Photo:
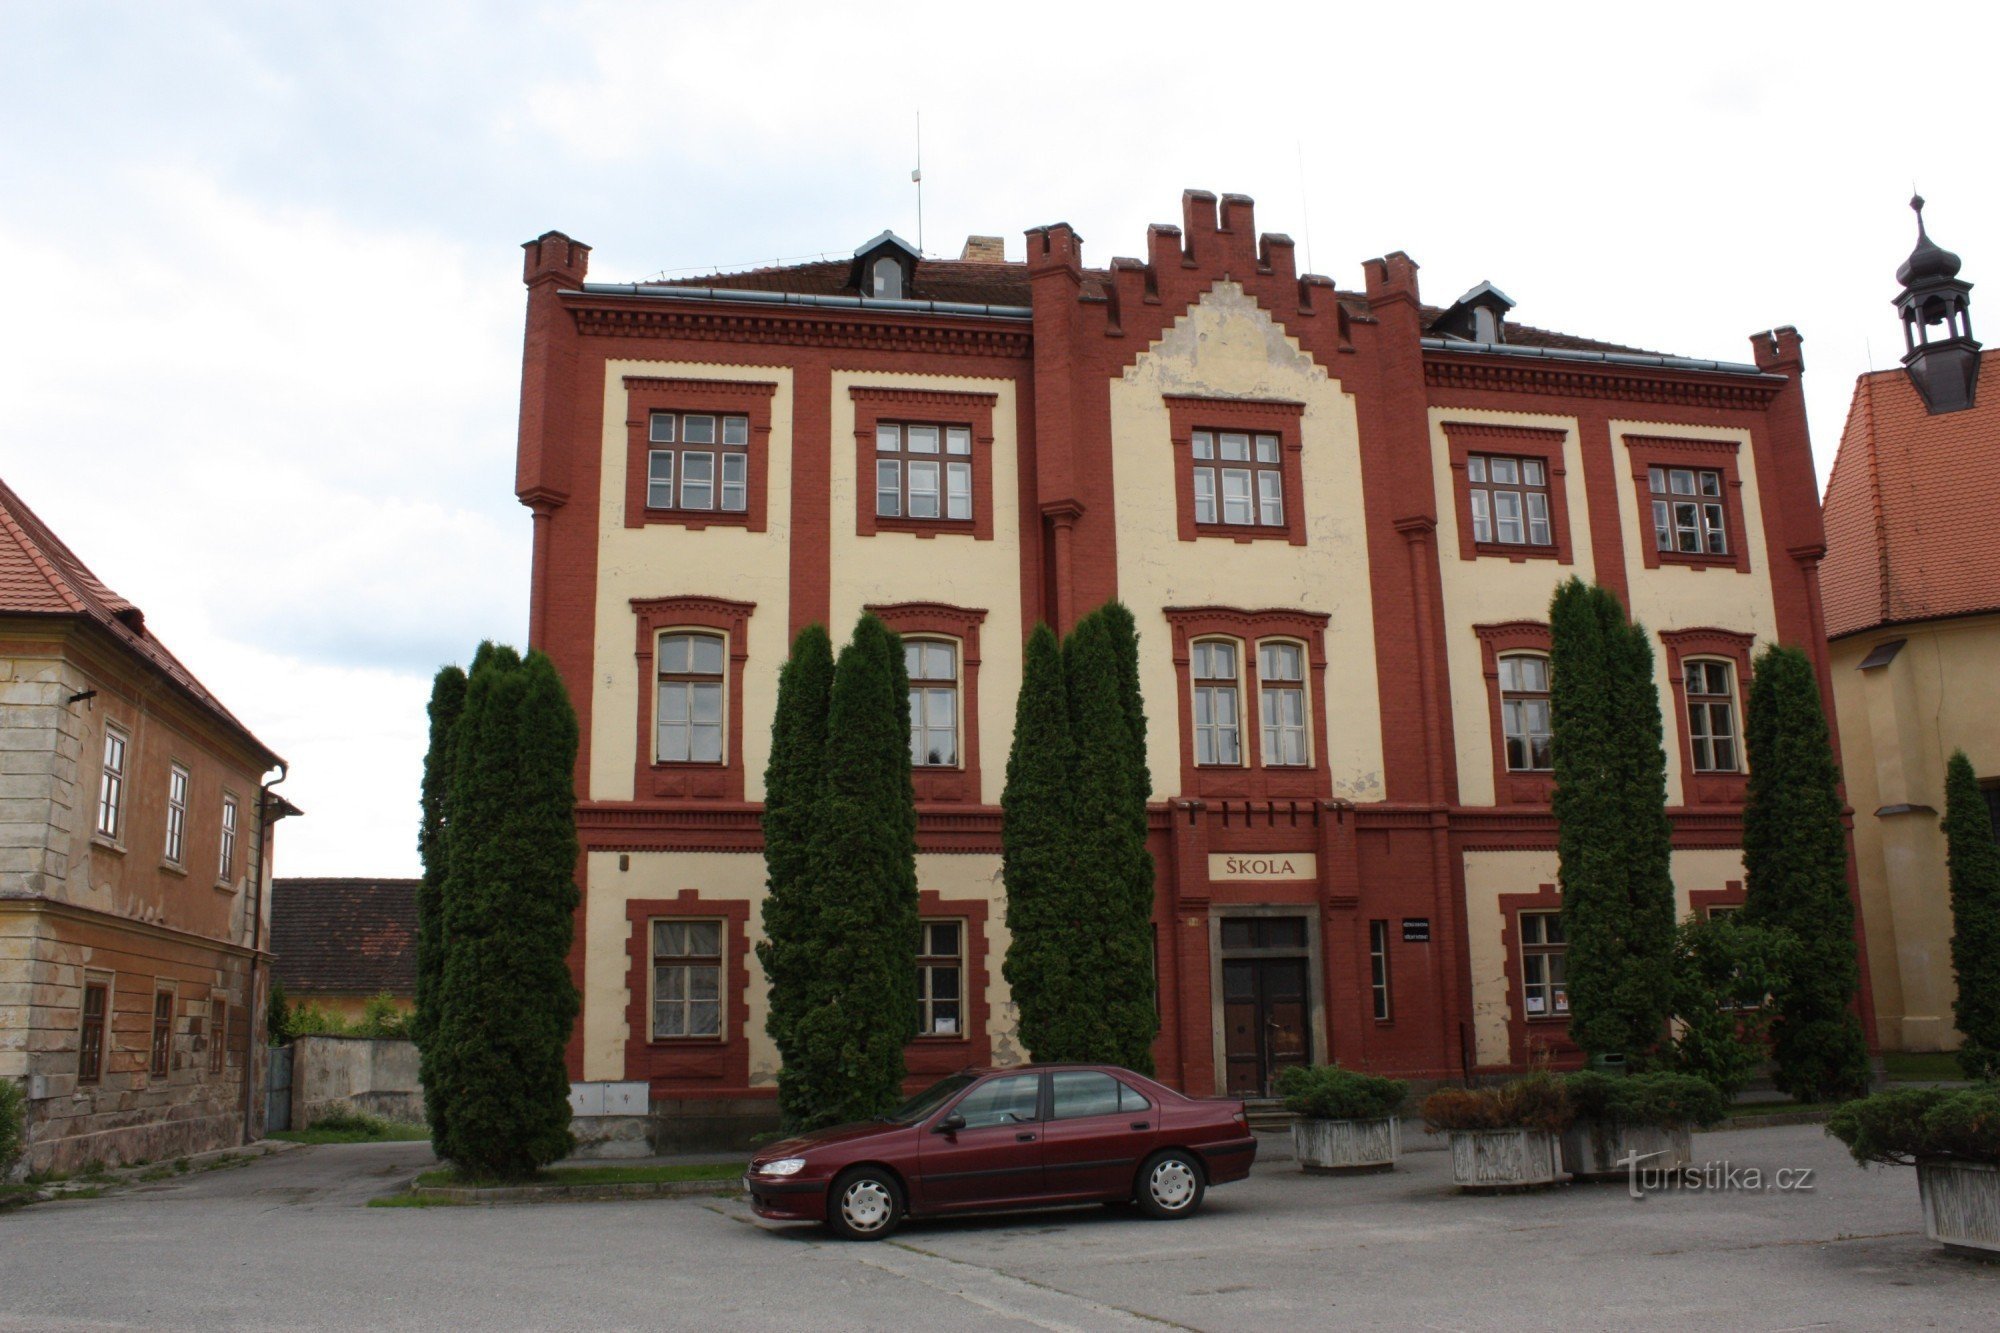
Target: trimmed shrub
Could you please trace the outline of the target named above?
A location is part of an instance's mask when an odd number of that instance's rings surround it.
[[[1276,1086],[1287,1110],[1309,1119],[1376,1119],[1395,1114],[1407,1098],[1410,1086],[1404,1081],[1346,1069],[1336,1065],[1290,1067],[1281,1072]]]
[[[307,999],[290,1009],[287,1030],[287,1040],[308,1036],[323,1035],[341,1036],[353,1034],[347,1022],[339,1015]]]
[[[0,1078],[0,1180],[4,1180],[21,1155],[25,1145],[25,1100],[18,1084],[12,1079]]]
[[[291,1013],[283,983],[273,977],[267,993],[267,1043],[272,1046],[283,1045],[291,1039]]]
[[[1732,917],[1689,917],[1677,928],[1674,953],[1674,1013],[1677,1026],[1668,1048],[1673,1069],[1708,1081],[1729,1098],[1744,1089],[1768,1056],[1767,1034],[1774,1012],[1768,998],[1782,988],[1798,953],[1796,942],[1788,933],[1747,924]]]
[[[1563,1080],[1542,1071],[1500,1086],[1471,1089],[1446,1089],[1433,1093],[1422,1102],[1421,1113],[1429,1133],[1510,1129],[1540,1130],[1558,1134],[1568,1127],[1574,1117]]]
[[[1897,1088],[1837,1107],[1827,1122],[1827,1132],[1844,1143],[1858,1164],[1911,1164],[1919,1160],[1947,1158],[2000,1166],[2000,1087],[1989,1085],[1971,1089]]]
[[[362,1019],[350,1029],[351,1035],[379,1039],[412,1039],[414,1026],[414,1013],[398,1005],[393,996],[385,991],[366,1000]]]
[[[1718,1122],[1726,1116],[1729,1102],[1714,1085],[1698,1077],[1668,1072],[1656,1072],[1614,1076],[1592,1071],[1571,1073],[1563,1082],[1573,1117],[1627,1126],[1704,1127]]]
[[[1969,1079],[2000,1079],[2000,845],[1996,845],[1991,817],[1971,764],[1962,751],[1954,752],[1949,762],[1946,785],[1946,813],[1941,824],[1946,838],[1953,923],[1952,960],[1957,985],[1954,1003],[1955,1021],[1963,1039],[1956,1059]]]

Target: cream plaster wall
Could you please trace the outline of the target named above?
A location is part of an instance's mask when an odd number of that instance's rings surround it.
[[[1362,801],[1381,800],[1383,767],[1368,556],[1354,400],[1235,283],[1219,281],[1109,387],[1117,508],[1118,587],[1140,625],[1142,686],[1150,724],[1149,747],[1156,800],[1180,789],[1179,691],[1162,607],[1216,604],[1247,609],[1279,607],[1327,614],[1328,699],[1341,705],[1328,722],[1328,759],[1335,795]],[[1302,549],[1281,540],[1179,540],[1177,492],[1166,394],[1302,402],[1302,497],[1286,497],[1289,504],[1303,503],[1308,541]]]
[[[1840,726],[1848,799],[1855,811],[1855,853],[1879,1038],[1889,1050],[1953,1050],[1961,1041],[1951,1017],[1955,986],[1950,951],[1952,928],[1944,839],[1938,823],[1944,809],[1944,770],[1952,750],[1963,748],[1980,778],[2000,778],[2000,687],[2000,616],[1985,616],[1882,629],[1831,644],[1834,703]],[[1857,665],[1876,645],[1899,638],[1907,641],[1889,665],[1861,672]]]
[[[1752,651],[1776,641],[1776,621],[1770,581],[1772,569],[1761,512],[1760,485],[1748,431],[1737,429],[1613,419],[1610,425],[1631,615],[1647,628],[1659,665],[1660,705],[1669,743],[1666,750],[1669,804],[1683,801],[1682,753],[1664,646],[1658,637],[1661,630],[1713,627],[1757,636]],[[1627,436],[1660,436],[1738,441],[1737,468],[1742,487],[1730,503],[1740,503],[1751,568],[1747,575],[1725,568],[1696,568],[1664,564],[1650,571],[1644,564],[1644,544],[1653,540],[1650,526],[1640,527]],[[1738,681],[1739,731],[1744,701],[1744,682]]]
[[[1022,665],[1021,569],[1016,390],[1012,380],[835,371],[832,380],[831,538],[830,613],[837,652],[865,605],[928,600],[987,611],[981,630],[980,704],[981,798],[986,805],[999,804]],[[857,386],[994,394],[992,464],[994,538],[987,542],[956,534],[928,538],[891,530],[864,537],[855,532],[857,489],[854,405],[849,390]],[[746,714],[746,728],[757,724]]]
[[[617,359],[606,364],[598,528],[599,538],[589,785],[589,800],[633,800],[640,690],[634,651],[636,628],[631,599],[681,595],[706,595],[756,603],[748,623],[749,655],[743,678],[745,798],[760,800],[779,668],[788,652],[793,385],[791,368]],[[625,528],[628,402],[623,380],[628,375],[775,383],[765,476],[767,531],[755,534],[739,527],[714,526],[698,531],[667,524]]]
[[[1430,419],[1444,621],[1448,628],[1447,657],[1461,804],[1476,806],[1494,804],[1491,704],[1485,676],[1482,645],[1471,626],[1518,620],[1546,621],[1555,586],[1573,575],[1592,580],[1596,570],[1577,424],[1571,417],[1451,408],[1431,408]],[[1512,560],[1495,556],[1466,561],[1458,557],[1464,502],[1456,492],[1445,425],[1447,421],[1563,431],[1564,484],[1574,565],[1562,565],[1549,559]]]
[[[1541,885],[1559,883],[1559,861],[1554,851],[1469,851],[1463,854],[1467,914],[1468,946],[1476,1063],[1501,1065],[1510,1059],[1508,1016],[1514,1000],[1508,986],[1501,894],[1535,893]],[[1676,918],[1684,918],[1690,914],[1690,892],[1720,890],[1730,881],[1743,879],[1741,851],[1729,850],[1680,850],[1673,853],[1670,873],[1674,884]]]
[[[633,899],[673,899],[690,888],[708,899],[749,902],[749,969],[747,1038],[751,1086],[774,1086],[778,1067],[777,1053],[765,1030],[769,1008],[767,988],[754,949],[763,937],[761,915],[766,863],[758,854],[689,852],[630,853],[630,870],[620,872],[615,851],[588,854],[585,926],[584,1080],[595,1081],[624,1079],[630,930],[625,907]],[[999,856],[979,854],[921,854],[916,858],[919,889],[936,891],[946,899],[982,899],[991,903],[987,929],[989,1026],[996,1063],[1014,1063],[1022,1058],[1015,1040],[1017,1024],[1001,969],[1009,938],[1005,927]]]

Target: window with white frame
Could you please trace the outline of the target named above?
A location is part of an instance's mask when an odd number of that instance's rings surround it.
[[[1391,1017],[1390,973],[1389,968],[1389,922],[1385,920],[1372,920],[1370,924],[1371,987],[1374,1019],[1387,1022]]]
[[[1724,661],[1698,659],[1683,663],[1686,704],[1694,771],[1708,773],[1729,773],[1739,771],[1737,730],[1734,721],[1735,706],[1732,665]]]
[[[222,798],[218,877],[220,881],[227,882],[231,880],[234,872],[238,816],[238,801],[233,795],[225,794]]]
[[[905,638],[904,647],[909,686],[911,763],[917,767],[956,767],[958,763],[958,713],[959,685],[957,644],[951,640]]]
[[[105,734],[96,830],[102,836],[115,839],[120,832],[127,763],[128,740],[125,734],[115,728],[107,726]]]
[[[1650,466],[1648,472],[1657,550],[1664,552],[1723,555],[1728,553],[1723,476],[1718,470],[1672,467]]]
[[[724,923],[718,920],[657,919],[652,922],[652,1038],[720,1038],[721,1030]]]
[[[1292,641],[1267,640],[1258,644],[1258,663],[1263,764],[1268,767],[1308,765],[1304,647]]]
[[[876,515],[971,522],[973,515],[972,431],[967,425],[883,421],[876,426]]]
[[[1559,911],[1522,912],[1518,919],[1519,926],[1524,1012],[1530,1018],[1567,1015],[1569,1008],[1566,980],[1566,939]]]
[[[1471,517],[1475,541],[1513,545],[1546,547],[1554,544],[1546,466],[1542,459],[1473,454],[1467,458],[1466,469]]]
[[[747,509],[750,428],[748,416],[690,413],[652,412],[648,424],[647,508],[665,510],[743,512]]]
[[[690,631],[672,631],[659,635],[657,652],[656,761],[662,763],[720,763],[723,759],[724,736],[725,640],[720,634]]]
[[[1503,735],[1507,769],[1520,772],[1539,772],[1552,770],[1552,722],[1550,698],[1549,658],[1540,654],[1508,654],[1498,660]]]
[[[166,860],[178,865],[184,861],[185,839],[190,775],[186,768],[176,764],[170,767],[164,853]]]
[[[955,1037],[963,1034],[963,994],[965,922],[954,920],[926,920],[922,923],[920,949],[917,961],[919,987],[920,1035]]]
[[[1242,761],[1239,728],[1239,674],[1238,645],[1230,639],[1197,640],[1192,646],[1192,679],[1196,764],[1211,766],[1240,766]]]
[[[1281,438],[1273,433],[1198,429],[1192,432],[1193,493],[1196,523],[1256,527],[1285,527]]]

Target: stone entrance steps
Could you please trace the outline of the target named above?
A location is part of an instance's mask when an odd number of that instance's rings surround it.
[[[1257,1133],[1287,1133],[1297,1118],[1294,1114],[1284,1109],[1281,1100],[1274,1098],[1245,1098],[1244,1103],[1250,1128]]]

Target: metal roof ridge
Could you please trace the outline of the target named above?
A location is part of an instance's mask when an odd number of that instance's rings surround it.
[[[874,310],[916,314],[928,313],[1015,320],[1033,319],[1033,307],[930,300],[897,299],[821,294],[776,292],[756,289],[655,285],[628,283],[584,283],[580,289],[564,289],[563,295],[617,295],[651,299]]]
[[[1589,362],[1626,366],[1707,371],[1780,381],[1786,377],[1769,374],[1753,364],[1683,357],[1661,354],[1613,352],[1596,350],[1548,348],[1513,344],[1495,344],[1426,335],[1420,338],[1420,345],[1425,349],[1488,355],[1523,356],[1532,358]]]

